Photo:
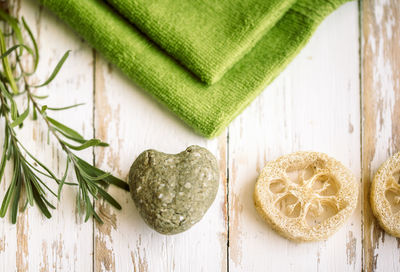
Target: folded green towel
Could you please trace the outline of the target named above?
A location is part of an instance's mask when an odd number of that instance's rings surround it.
[[[199,133],[208,137],[213,137],[222,132],[225,128],[283,69],[294,57],[306,43],[319,23],[331,12],[347,0],[299,0],[285,14],[274,27],[265,34],[249,53],[243,57],[215,84],[207,86],[201,82],[157,46],[150,42],[148,38],[127,22],[109,6],[98,0],[41,0],[42,3],[54,12],[108,59],[122,70],[135,82],[153,95],[192,127]]]
[[[214,83],[219,80],[226,71],[254,46],[257,41],[276,23],[293,4],[296,0],[217,0],[106,0],[153,41],[182,64],[203,81],[209,84]]]

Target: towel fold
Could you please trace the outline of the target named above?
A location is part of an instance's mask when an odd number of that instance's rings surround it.
[[[294,57],[306,43],[324,17],[348,0],[298,0],[268,32],[264,35],[260,39],[249,52],[237,61],[224,75],[218,82],[209,86],[200,81],[179,64],[169,55],[152,42],[140,31],[122,17],[112,8],[100,0],[40,0],[44,5],[50,9],[68,24],[111,62],[117,66],[131,79],[154,96],[199,133],[210,138],[220,134],[225,128],[284,68]]]
[[[220,79],[226,71],[234,65],[245,53],[249,52],[254,45],[284,14],[296,0],[217,0],[106,0],[120,13],[152,40],[200,79],[208,84],[214,83]]]

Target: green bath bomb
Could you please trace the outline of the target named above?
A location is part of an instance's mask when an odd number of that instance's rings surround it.
[[[131,195],[140,214],[146,223],[158,232],[164,234],[176,234],[185,231],[201,220],[204,215],[214,200],[218,191],[219,177],[218,165],[216,159],[211,152],[204,148],[194,145],[189,147],[183,152],[176,154],[168,154],[152,150],[147,150],[140,154],[131,167],[129,174],[129,182]]]

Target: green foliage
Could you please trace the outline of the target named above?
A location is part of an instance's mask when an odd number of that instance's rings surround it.
[[[4,121],[4,139],[0,162],[0,183],[7,163],[13,163],[13,174],[0,208],[0,217],[4,217],[9,210],[12,223],[16,223],[19,204],[22,199],[26,199],[25,205],[36,205],[46,218],[51,218],[50,209],[55,209],[48,198],[52,194],[56,200],[60,200],[62,190],[65,185],[77,187],[77,205],[79,213],[85,213],[85,222],[92,216],[98,221],[103,222],[96,212],[92,201],[100,197],[117,209],[122,209],[119,204],[105,189],[111,184],[125,190],[130,190],[127,183],[99,169],[77,156],[73,151],[79,151],[98,146],[104,147],[109,145],[98,139],[85,139],[81,134],[49,116],[47,111],[64,111],[84,104],[79,104],[63,107],[49,107],[38,102],[48,97],[33,94],[32,89],[42,87],[51,83],[60,71],[71,51],[66,52],[57,64],[47,80],[38,85],[29,85],[29,77],[35,74],[39,61],[39,51],[33,33],[24,19],[20,21],[0,10],[0,20],[5,21],[5,28],[12,28],[10,34],[4,35],[0,29],[0,58],[1,62],[0,77],[0,116]],[[15,129],[22,126],[31,113],[33,121],[41,117],[46,125],[49,133],[56,139],[66,156],[66,162],[64,174],[60,179],[21,143],[17,136]],[[26,108],[20,113],[14,98],[19,95],[25,95],[28,102]],[[30,72],[26,73],[21,60],[27,57],[33,58],[33,66]],[[58,189],[56,194],[46,183],[50,180],[58,184]],[[68,175],[71,168],[74,174],[74,181],[67,183]],[[25,42],[23,36],[24,31],[29,38],[30,42]],[[9,48],[5,47],[8,43],[12,44]]]

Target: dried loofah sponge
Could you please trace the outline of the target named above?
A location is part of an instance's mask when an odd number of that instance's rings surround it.
[[[338,161],[322,153],[312,152],[297,152],[283,156],[274,161],[268,162],[257,180],[254,193],[254,198],[256,209],[266,222],[270,224],[273,229],[286,238],[296,241],[311,241],[324,240],[337,231],[354,211],[356,207],[359,190],[359,186],[353,173]]]
[[[374,177],[371,188],[370,203],[371,201],[372,210],[375,216],[378,220],[382,228],[388,233],[396,237],[400,237],[400,183],[399,185],[400,177],[400,153],[397,153],[381,165]]]

